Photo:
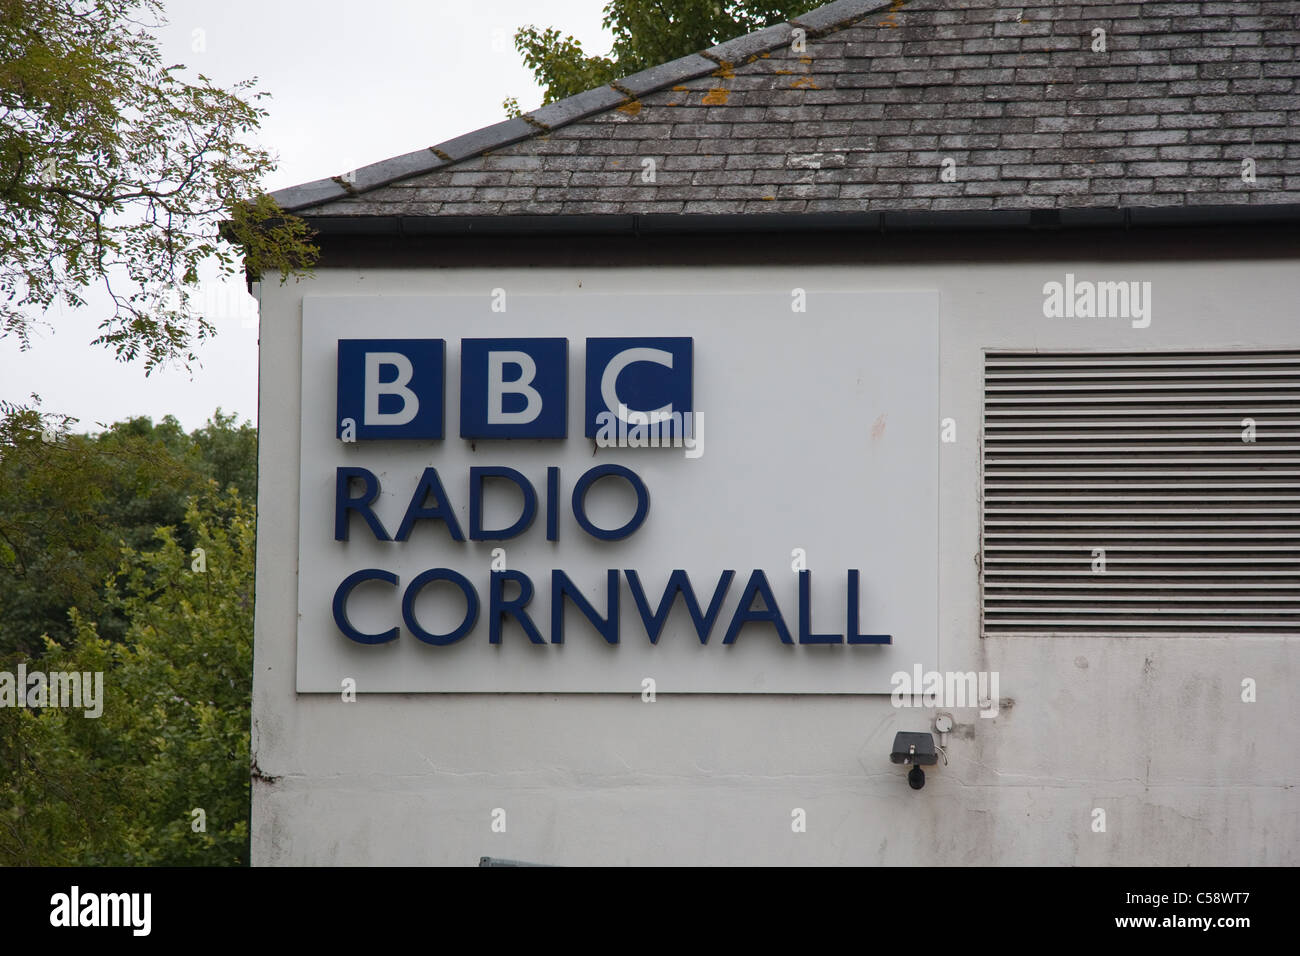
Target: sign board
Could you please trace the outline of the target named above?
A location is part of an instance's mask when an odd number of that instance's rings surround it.
[[[937,667],[938,294],[918,291],[789,296],[748,294],[429,297],[306,297],[303,310],[297,689],[338,694],[350,678],[359,692],[889,693],[894,671]]]

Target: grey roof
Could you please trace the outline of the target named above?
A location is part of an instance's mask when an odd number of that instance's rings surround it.
[[[798,18],[540,108],[529,114],[342,176],[275,192],[280,205],[309,217],[601,216],[655,214],[859,213],[884,210],[949,211],[1290,204],[1300,202],[1300,0],[1226,0],[1219,2],[1070,3],[1047,0],[838,0]],[[796,27],[807,35],[805,50],[795,50]],[[1098,29],[1104,31],[1105,51],[1094,51]],[[1253,183],[1242,176],[1253,163]]]

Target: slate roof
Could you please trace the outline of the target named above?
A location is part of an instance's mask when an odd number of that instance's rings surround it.
[[[900,210],[1017,210],[1292,204],[1300,202],[1300,2],[1296,0],[1228,0],[1216,2],[1077,3],[1046,0],[839,0],[798,18],[558,102],[494,126],[338,177],[276,192],[280,204],[313,220],[334,217],[598,216],[635,214],[805,214]],[[1092,50],[1097,29],[1105,30],[1105,53]],[[944,160],[954,161],[954,182],[941,179]],[[1255,182],[1242,181],[1245,160],[1253,161]],[[806,33],[806,49],[795,50],[796,28]]]

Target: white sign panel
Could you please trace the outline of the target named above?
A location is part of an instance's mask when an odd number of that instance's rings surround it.
[[[802,302],[785,295],[602,295],[443,297],[309,297],[304,299],[297,687],[300,692],[424,692],[889,693],[893,672],[937,667],[938,293],[812,293]]]

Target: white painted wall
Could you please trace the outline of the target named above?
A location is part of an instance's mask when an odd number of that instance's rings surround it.
[[[319,270],[314,281],[262,288],[258,587],[253,717],[253,860],[255,864],[473,864],[483,855],[557,864],[1300,864],[1300,732],[1294,687],[1300,678],[1300,638],[979,638],[978,628],[979,432],[983,348],[1161,349],[1300,346],[1300,271],[1292,261],[1082,263],[1077,260],[1028,264],[871,265],[785,268]],[[940,669],[999,671],[1003,707],[994,720],[959,710],[946,765],[930,769],[926,788],[914,793],[887,756],[896,730],[930,730],[930,712],[893,708],[887,696],[664,695],[648,705],[637,695],[361,695],[356,703],[295,691],[301,309],[302,295],[482,294],[501,286],[519,294],[762,291],[787,297],[794,286],[826,291],[939,290],[941,297],[941,414],[957,419],[959,440],[940,451]],[[1042,287],[1068,271],[1083,279],[1152,281],[1155,313],[1146,330],[1119,319],[1045,320]],[[1258,702],[1240,702],[1242,677],[1258,681]],[[791,832],[793,808],[807,811],[807,833]],[[506,810],[507,832],[491,832],[493,809]],[[1106,810],[1107,832],[1092,832],[1093,808]]]

